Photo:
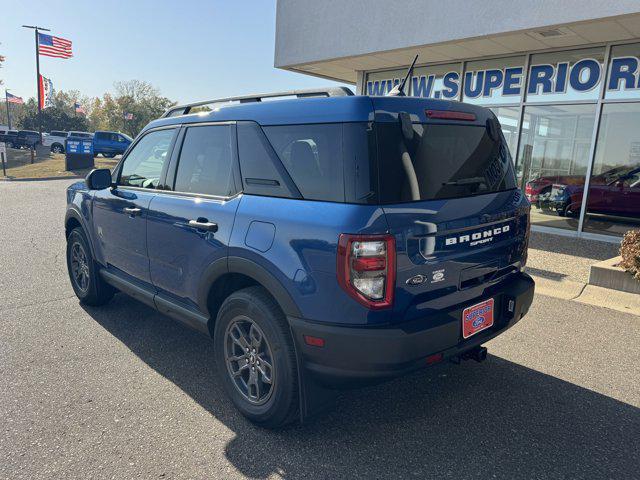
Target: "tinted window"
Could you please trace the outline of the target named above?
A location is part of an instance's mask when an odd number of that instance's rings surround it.
[[[95,134],[95,138],[98,140],[106,140],[108,135],[107,133],[103,132],[96,132]]]
[[[215,126],[188,127],[185,135],[179,159],[175,183],[175,190],[179,192],[185,192],[225,196],[231,195],[234,191],[232,171],[233,164],[232,133],[232,127],[224,124]]]
[[[408,202],[412,201],[463,197],[515,188],[516,187],[511,158],[500,131],[494,129],[493,138],[484,126],[429,124],[413,124],[413,139],[406,140],[401,131],[399,123],[377,123],[378,156],[380,165],[380,195],[382,203]],[[403,161],[403,151],[409,153],[410,161]]]
[[[168,160],[169,150],[175,131],[174,129],[165,129],[151,132],[144,136],[135,146],[127,156],[124,161],[121,171],[119,185],[132,186],[146,188],[157,188],[165,164]]]
[[[305,199],[344,202],[344,192],[342,152],[342,124],[314,124],[312,125],[293,125],[264,127],[264,131],[283,164]]]
[[[53,131],[49,134],[52,136],[65,136],[67,135],[66,132],[57,131]]]
[[[239,122],[237,126],[238,136],[238,146],[241,172],[245,193],[260,195],[282,197],[299,197],[297,190],[292,183],[281,162],[258,124],[251,122]]]

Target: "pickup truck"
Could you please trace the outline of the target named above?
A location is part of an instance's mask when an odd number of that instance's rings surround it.
[[[134,140],[125,134],[119,132],[107,131],[97,131],[94,135],[94,139],[93,143],[94,149],[94,155],[102,154],[103,157],[108,158],[112,158],[119,154],[123,154],[132,142]]]
[[[63,131],[52,131],[47,134],[43,134],[43,146],[50,147],[51,152],[56,153],[64,153],[65,149],[65,141],[67,137],[67,132]]]

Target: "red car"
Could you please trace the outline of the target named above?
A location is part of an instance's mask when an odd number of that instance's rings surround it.
[[[587,208],[587,212],[630,217],[640,219],[640,166],[636,165],[632,167],[617,167],[591,178]],[[584,189],[584,185],[576,184],[567,184],[553,183],[548,204],[550,208],[562,216],[569,214],[577,215],[581,208]]]

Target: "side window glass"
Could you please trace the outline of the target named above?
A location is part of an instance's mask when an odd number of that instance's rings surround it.
[[[166,129],[151,132],[144,136],[136,145],[125,159],[121,171],[119,185],[147,188],[157,188],[165,162],[168,162],[169,149],[176,129]]]
[[[233,165],[232,128],[228,125],[190,127],[186,131],[178,163],[174,190],[178,192],[195,193],[222,196],[227,196],[235,193],[232,172]]]
[[[238,138],[238,151],[240,162],[240,167],[245,193],[250,194],[280,197],[289,197],[298,198],[300,194],[297,193],[281,163],[259,125],[253,122],[239,122],[237,126]]]
[[[264,127],[264,131],[283,164],[305,199],[341,202],[345,201],[343,174],[342,141],[342,124],[310,124],[308,125],[292,125]]]

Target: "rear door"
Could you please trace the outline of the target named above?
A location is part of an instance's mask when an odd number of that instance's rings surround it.
[[[172,162],[166,189],[153,198],[150,205],[147,238],[152,282],[158,291],[158,296],[193,310],[198,310],[198,288],[207,267],[218,261],[226,262],[228,244],[235,216],[240,200],[236,183],[238,178],[237,163],[235,125],[227,123],[190,126],[183,128]]]
[[[376,123],[381,200],[390,231],[396,238],[397,257],[396,310],[403,313],[395,317],[407,319],[423,317],[429,309],[442,310],[483,295],[484,289],[506,275],[519,269],[523,260],[527,222],[528,203],[516,185],[511,158],[496,120],[492,128],[486,126],[495,119],[489,111],[476,109],[458,119],[450,118],[449,111],[440,118],[427,117],[421,112],[421,121],[412,123],[412,134],[403,135],[400,120]]]
[[[120,165],[115,187],[97,191],[93,203],[93,217],[94,227],[105,262],[108,267],[143,283],[150,284],[149,263],[147,252],[147,221],[149,204],[155,195],[168,166],[169,157],[178,128],[165,128],[148,132],[139,140]]]

